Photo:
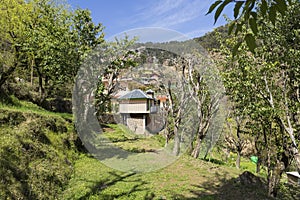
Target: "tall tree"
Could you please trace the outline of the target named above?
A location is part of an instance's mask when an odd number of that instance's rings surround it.
[[[77,10],[73,13],[68,11],[64,5],[59,5],[49,1],[37,1],[34,5],[35,12],[32,15],[32,21],[28,26],[30,27],[29,32],[31,36],[27,42],[28,48],[26,49],[31,57],[29,58],[30,62],[34,64],[34,68],[37,73],[39,80],[39,88],[41,101],[48,96],[47,95],[48,89],[65,82],[72,82],[77,72],[79,67],[89,51],[90,51],[98,45],[103,42],[102,24],[94,25],[90,16],[90,12],[86,10]]]
[[[0,86],[4,84],[7,79],[16,69],[23,74],[30,70],[31,72],[31,81],[33,84],[33,76],[38,77],[38,85],[40,94],[39,101],[43,101],[48,95],[54,95],[68,84],[72,84],[79,68],[87,54],[98,45],[104,42],[103,28],[101,24],[95,25],[92,21],[89,11],[78,9],[73,12],[69,10],[65,4],[59,4],[51,0],[13,1],[9,1],[3,0],[0,13],[1,17],[1,53],[1,65]]]
[[[263,15],[258,14],[259,23],[257,37],[260,42],[254,53],[247,52],[244,42],[237,50],[235,58],[230,52],[243,36],[235,40],[229,39],[227,44],[223,46],[223,50],[227,49],[227,54],[232,56],[225,63],[225,81],[227,91],[232,101],[236,103],[238,109],[250,117],[252,121],[259,125],[260,129],[259,134],[263,139],[266,156],[266,164],[269,170],[269,194],[275,197],[280,178],[283,171],[290,163],[288,160],[293,158],[299,170],[300,168],[298,144],[297,142],[299,125],[299,71],[298,73],[299,58],[293,57],[299,53],[299,47],[289,42],[299,40],[298,30],[299,12],[299,1],[293,1],[288,7],[287,15],[283,17],[278,16],[275,25],[270,22],[263,20]],[[248,34],[248,30],[245,26],[242,31],[244,35]],[[289,26],[289,31],[286,30]],[[257,128],[253,129],[257,131]]]
[[[26,33],[27,28],[25,23],[30,22],[31,18],[29,14],[33,10],[32,5],[18,0],[1,0],[0,9],[0,73],[0,88],[16,69],[20,67],[24,67],[26,61],[22,49],[24,45],[24,40],[31,36]]]

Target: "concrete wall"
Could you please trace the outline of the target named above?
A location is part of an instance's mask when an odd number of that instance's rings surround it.
[[[129,128],[131,130],[138,134],[144,134],[145,132],[145,120],[146,120],[144,116],[145,115],[132,115],[134,116],[129,116],[127,119],[127,125]]]

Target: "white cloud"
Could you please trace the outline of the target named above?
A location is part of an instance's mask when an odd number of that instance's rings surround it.
[[[183,0],[176,0],[178,1],[170,0],[166,0],[162,2],[160,1],[161,2],[156,2],[150,9],[151,12],[157,15],[162,15],[181,6],[185,1]]]
[[[150,4],[146,4],[139,9],[139,14],[136,15],[128,22],[132,24],[137,24],[145,26],[156,26],[168,28],[171,28],[177,25],[193,20],[206,12],[211,2],[210,0],[188,0],[190,1],[182,0],[176,0],[178,1],[170,0],[163,1],[154,1]]]
[[[124,26],[128,28],[156,27],[171,29],[179,31],[183,34],[189,38],[199,37],[203,35],[207,32],[212,30],[213,21],[209,22],[205,22],[210,18],[205,15],[209,8],[212,2],[211,0],[153,0],[149,1],[144,1],[144,4],[136,6],[133,12],[136,14],[128,16],[131,16],[118,22]]]

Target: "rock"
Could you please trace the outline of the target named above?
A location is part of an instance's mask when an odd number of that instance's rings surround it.
[[[262,178],[260,178],[256,176],[252,173],[248,171],[243,172],[239,177],[238,177],[236,181],[241,183],[243,185],[263,185],[263,183],[261,179]]]

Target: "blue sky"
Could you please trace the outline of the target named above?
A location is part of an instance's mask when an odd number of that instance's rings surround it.
[[[201,36],[217,27],[226,23],[225,19],[221,16],[217,23],[214,25],[214,14],[205,15],[214,0],[66,0],[72,7],[74,9],[79,7],[91,10],[94,23],[102,23],[105,27],[104,31],[107,38],[111,37],[120,33],[131,29],[147,27],[157,27],[169,29],[177,31],[185,35],[190,38]],[[232,19],[232,5],[229,5],[223,12]]]

